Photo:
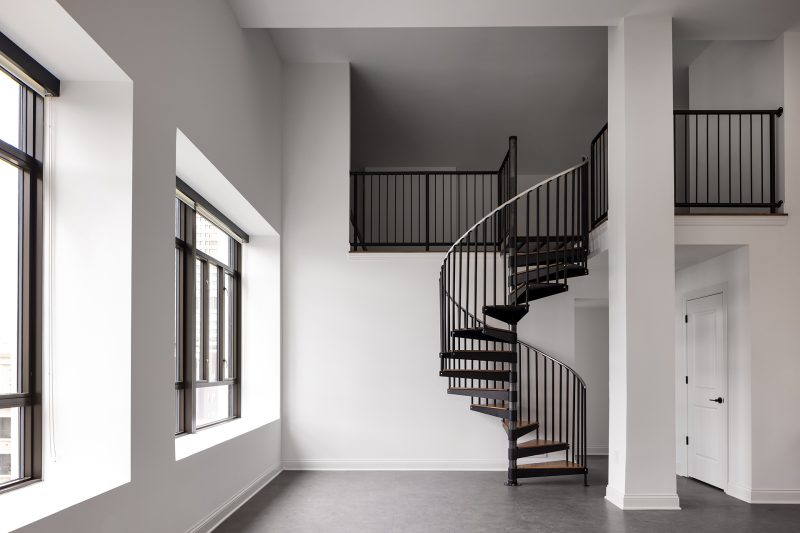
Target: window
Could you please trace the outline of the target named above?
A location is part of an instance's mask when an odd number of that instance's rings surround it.
[[[42,166],[44,120],[44,96],[58,95],[59,81],[6,37],[0,33],[0,492],[41,476],[41,304]]]
[[[240,386],[241,382],[240,361],[240,303],[242,244],[248,242],[248,236],[182,181],[178,180],[175,203],[175,322],[174,353],[176,401],[176,434],[185,434],[238,417],[240,412]]]

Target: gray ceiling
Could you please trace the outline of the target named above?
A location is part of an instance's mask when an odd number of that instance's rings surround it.
[[[607,101],[607,28],[538,28],[273,29],[269,31],[284,62],[351,62],[352,74],[352,167],[454,167],[468,169],[495,169],[503,158],[510,134],[519,136],[519,172],[545,175],[572,165],[588,152],[590,140],[605,122]]]

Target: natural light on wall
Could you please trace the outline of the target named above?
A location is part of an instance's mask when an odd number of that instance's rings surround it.
[[[60,95],[46,100],[44,111],[42,278],[42,419],[37,428],[41,433],[41,480],[0,493],[0,530],[13,530],[131,481],[131,316],[133,89],[131,80],[66,12],[55,0],[28,0],[24,2],[3,2],[0,30],[61,80]],[[0,393],[16,385],[15,353],[18,343],[16,262],[0,260]],[[0,162],[0,249],[5,259],[8,250],[15,250],[19,239],[17,204],[20,171]],[[20,476],[18,434],[24,424],[17,423],[18,409],[0,410],[0,481]],[[0,137],[10,144],[18,143],[19,85],[0,74]],[[87,274],[87,265],[105,264],[113,256],[115,267],[102,275]]]
[[[279,419],[280,409],[280,239],[277,233],[251,204],[179,129],[176,133],[176,175],[184,182],[249,235],[249,242],[242,244],[241,319],[241,398],[240,417],[190,434],[179,435],[175,440],[175,458],[179,460]],[[222,417],[218,412],[203,413],[210,420]],[[212,225],[205,233],[210,234],[222,231]],[[218,248],[208,255],[225,256]]]

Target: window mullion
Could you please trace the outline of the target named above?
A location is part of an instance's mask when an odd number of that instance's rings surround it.
[[[205,261],[201,261],[202,267],[201,271],[202,275],[202,281],[201,285],[202,293],[202,319],[203,323],[202,332],[202,355],[201,360],[202,368],[201,379],[205,381],[209,380],[209,347],[210,315],[209,311],[210,303],[209,279],[210,275],[210,265]]]
[[[226,334],[224,330],[225,316],[225,290],[225,275],[223,269],[217,265],[217,355],[217,381],[221,381],[225,379],[223,362],[225,350]]]
[[[198,358],[195,353],[196,349],[195,335],[196,329],[196,282],[196,233],[194,217],[195,213],[192,209],[184,207],[184,238],[188,241],[189,249],[185,256],[184,268],[183,301],[184,311],[183,334],[184,344],[183,375],[185,386],[183,390],[184,402],[184,431],[188,433],[196,433],[195,407],[196,399],[196,379],[197,373],[196,362]]]

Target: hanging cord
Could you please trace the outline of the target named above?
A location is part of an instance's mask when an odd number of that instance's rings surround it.
[[[53,161],[53,144],[52,129],[54,121],[53,105],[50,97],[44,97],[46,122],[45,133],[44,181],[45,224],[47,251],[45,270],[47,278],[47,289],[44,294],[46,310],[46,327],[45,332],[47,380],[47,405],[49,437],[49,452],[52,460],[57,462],[57,454],[55,424],[54,382],[55,378],[53,355],[54,350],[53,313],[54,251],[54,204],[53,200],[55,179]]]

